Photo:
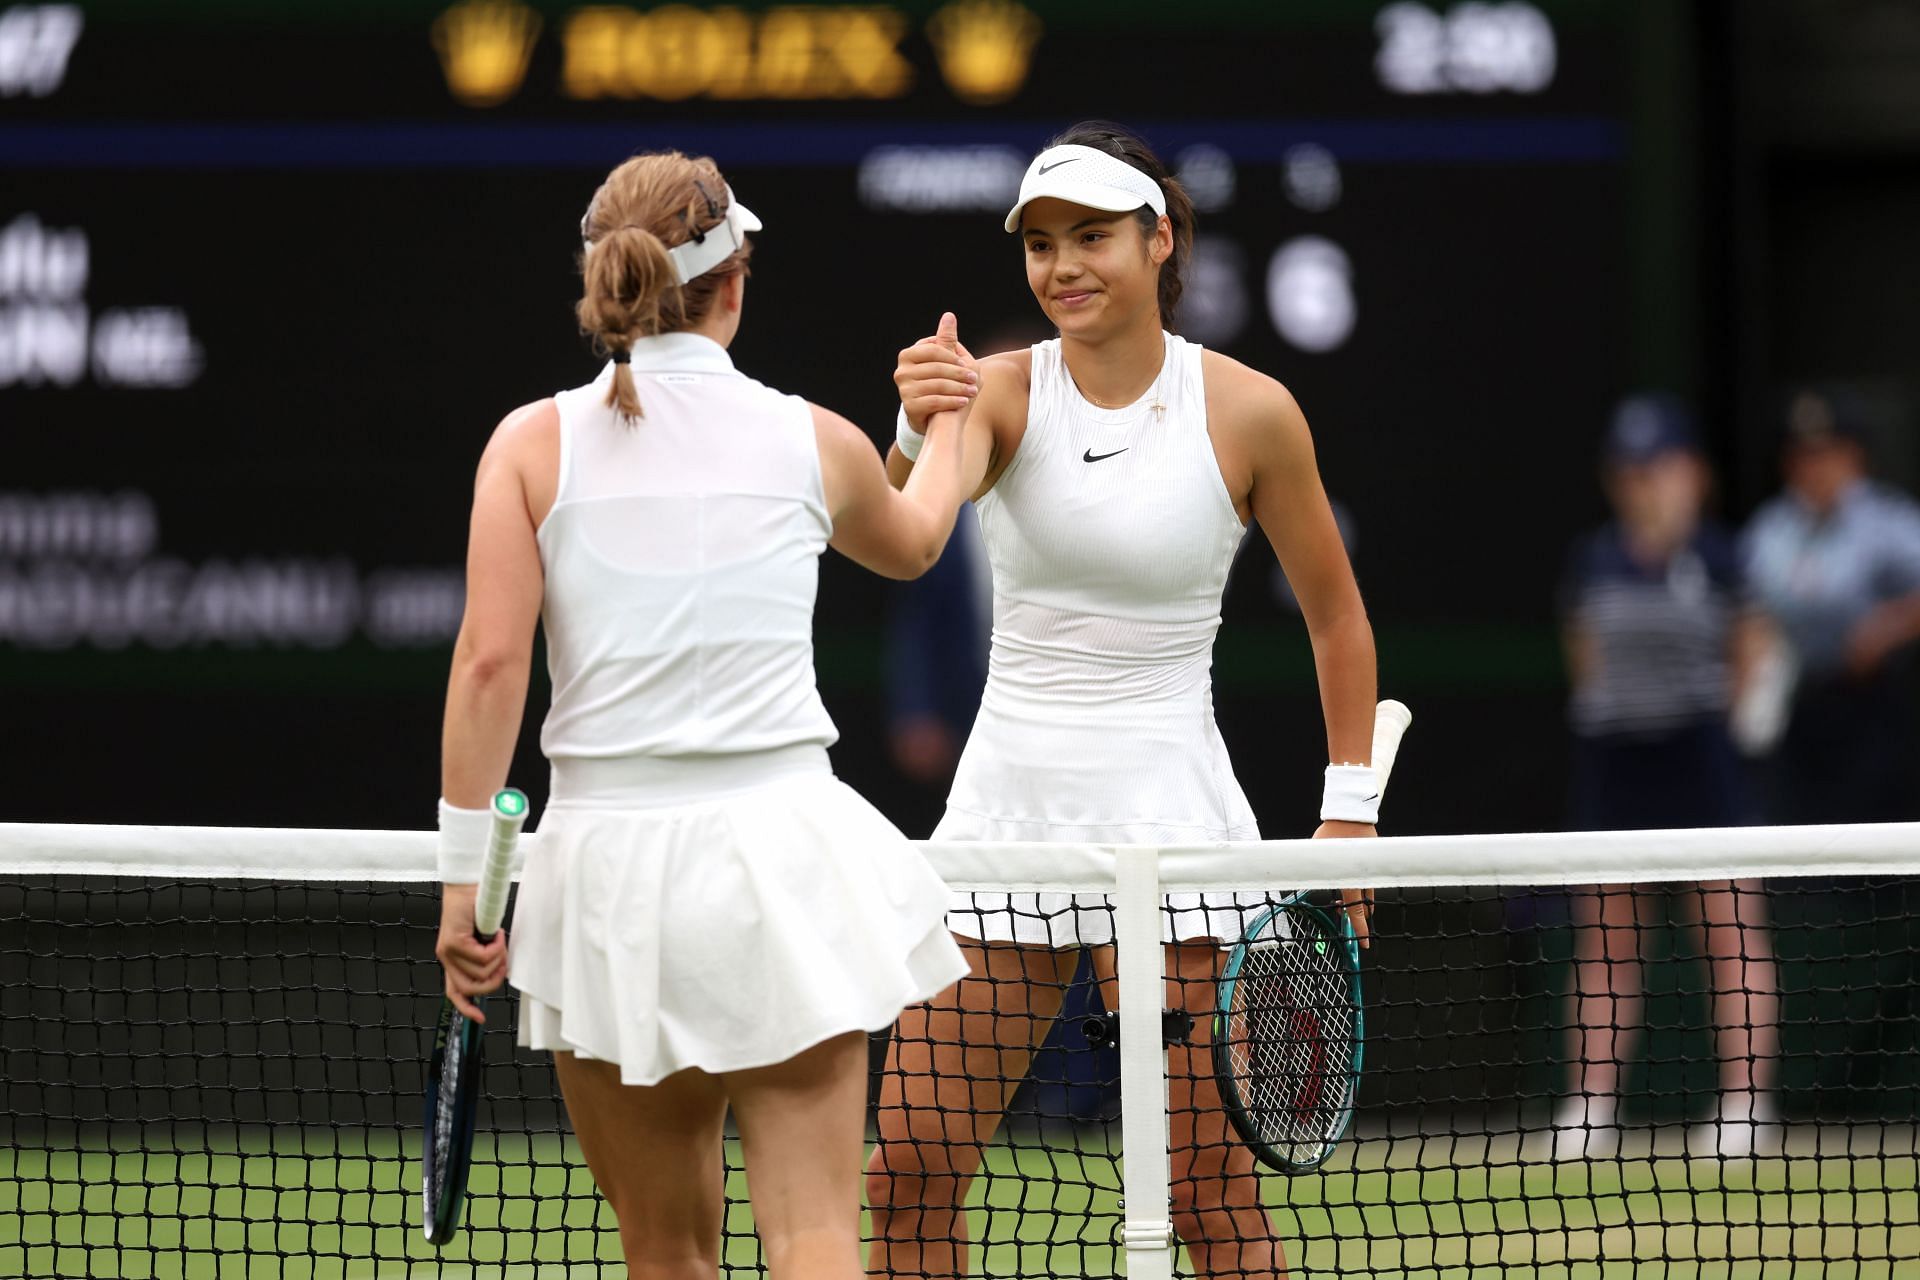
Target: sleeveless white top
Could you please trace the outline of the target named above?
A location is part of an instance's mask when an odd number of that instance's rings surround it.
[[[1210,671],[1223,591],[1244,529],[1225,486],[1207,429],[1201,348],[1169,333],[1161,375],[1137,402],[1123,409],[1103,409],[1084,399],[1066,371],[1057,338],[1033,346],[1028,422],[1017,453],[978,508],[993,579],[994,621],[989,674],[981,711],[957,772],[939,838],[1077,840],[1168,843],[1257,838],[1257,829],[1214,723]]]
[[[556,500],[537,537],[546,577],[543,617],[554,695],[540,738],[560,789],[572,762],[764,753],[792,747],[819,757],[838,735],[816,691],[811,638],[819,559],[831,533],[811,412],[804,400],[775,391],[737,372],[723,347],[702,336],[683,332],[642,339],[633,346],[631,366],[644,417],[624,421],[604,402],[615,368],[610,363],[594,383],[559,394],[560,462]]]
[[[615,1062],[625,1084],[650,1085],[688,1067],[715,1073],[771,1066],[846,1030],[890,1027],[906,1005],[933,997],[968,971],[945,925],[948,890],[902,833],[830,772],[825,747],[836,736],[815,689],[810,636],[819,558],[831,532],[810,408],[736,373],[721,346],[684,332],[636,343],[631,366],[644,417],[625,422],[603,403],[613,373],[560,396],[560,480],[554,507],[539,531],[553,700],[541,740],[553,764],[553,794],[520,890],[511,945],[520,1044]]]

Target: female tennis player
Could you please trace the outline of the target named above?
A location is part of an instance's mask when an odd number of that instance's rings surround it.
[[[448,994],[463,1011],[506,976],[508,950],[472,938],[473,887],[486,839],[485,800],[504,780],[523,713],[536,621],[543,618],[554,694],[541,739],[552,768],[552,799],[522,887],[511,957],[523,1045],[550,1051],[584,1155],[617,1217],[634,1274],[712,1278],[722,1233],[722,1118],[730,1105],[743,1140],[756,1222],[775,1276],[845,1278],[859,1274],[858,1200],[869,1030],[890,1026],[903,1007],[954,983],[966,965],[943,923],[948,893],[909,841],[831,774],[825,747],[837,736],[816,692],[810,636],[819,556],[828,544],[880,574],[911,578],[936,560],[962,502],[958,421],[943,421],[905,492],[891,488],[872,442],[843,417],[743,377],[725,351],[741,322],[753,217],[709,160],[668,152],[629,159],[600,186],[583,221],[585,286],[578,320],[612,358],[594,382],[516,410],[496,430],[479,465],[471,524],[467,601],[447,698],[441,811],[443,916],[438,945]]]
[[[1028,285],[1060,337],[980,362],[977,394],[954,350],[929,339],[901,353],[896,376],[904,406],[900,443],[888,461],[896,483],[916,478],[917,425],[933,413],[973,406],[963,428],[964,482],[975,497],[995,585],[989,682],[935,839],[1169,844],[1259,838],[1215,725],[1210,686],[1211,649],[1228,572],[1249,520],[1258,519],[1297,593],[1313,641],[1331,758],[1317,836],[1371,836],[1379,797],[1369,764],[1375,705],[1375,656],[1370,626],[1323,489],[1304,416],[1281,383],[1170,333],[1195,220],[1189,199],[1141,139],[1112,124],[1070,128],[1033,159],[1004,228],[1022,239]],[[1112,981],[1111,919],[1095,899],[1034,895],[977,895],[949,918],[969,958],[970,978],[904,1015],[881,1090],[879,1144],[868,1164],[877,1274],[967,1275],[963,1201],[1005,1106],[1057,1011],[1081,945],[1093,945],[1102,979]],[[1231,1132],[1209,1069],[1208,1019],[1199,1017],[1192,1045],[1175,1045],[1169,1062],[1174,1220],[1198,1275],[1257,1278],[1284,1274],[1284,1252],[1262,1205],[1253,1157]],[[1174,895],[1167,918],[1170,1004],[1210,1011],[1223,938],[1238,937],[1242,912],[1232,897]],[[1364,893],[1346,892],[1347,913],[1363,940],[1369,924]]]

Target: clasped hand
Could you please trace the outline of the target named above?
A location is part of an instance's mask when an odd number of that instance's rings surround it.
[[[899,353],[894,379],[910,425],[915,431],[924,432],[928,419],[939,412],[964,410],[977,395],[980,383],[978,362],[957,337],[957,319],[951,312],[943,314],[937,334],[924,338]]]

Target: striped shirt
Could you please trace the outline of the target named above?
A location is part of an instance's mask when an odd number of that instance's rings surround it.
[[[1730,707],[1729,633],[1745,599],[1745,586],[1733,539],[1720,527],[1704,523],[1682,548],[1661,565],[1642,565],[1629,554],[1620,526],[1611,523],[1580,540],[1573,549],[1562,591],[1564,622],[1587,639],[1594,662],[1571,699],[1570,718],[1575,732],[1584,737],[1622,736],[1651,737],[1724,719]]]
[[[1777,496],[1758,511],[1743,535],[1744,565],[1757,597],[1795,649],[1803,670],[1815,676],[1836,674],[1844,667],[1847,638],[1856,624],[1878,605],[1920,590],[1920,503],[1886,486],[1861,480],[1844,493],[1833,511],[1822,519],[1789,494]]]

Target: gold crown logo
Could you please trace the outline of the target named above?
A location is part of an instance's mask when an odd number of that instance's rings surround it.
[[[960,99],[977,105],[1004,101],[1018,91],[1026,79],[1031,53],[1042,32],[1041,20],[1030,10],[1013,0],[958,0],[941,8],[929,20],[927,29],[946,81]]]
[[[520,89],[543,21],[536,11],[513,0],[463,0],[442,13],[433,25],[432,36],[451,94],[463,104],[474,107],[490,107],[505,101]]]

